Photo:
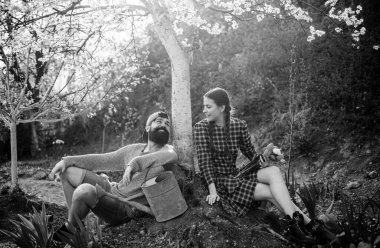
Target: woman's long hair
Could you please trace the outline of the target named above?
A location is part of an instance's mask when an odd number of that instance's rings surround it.
[[[227,91],[221,88],[217,87],[217,88],[212,89],[205,94],[204,96],[211,99],[215,102],[218,107],[225,105],[225,136],[226,140],[225,141],[227,146],[225,152],[229,155],[230,153],[229,149],[230,141],[230,114],[231,110],[230,99],[228,94]],[[212,154],[215,152],[215,147],[213,141],[213,135],[215,123],[216,122],[213,121],[209,122],[209,128],[208,126],[210,139],[209,147]]]

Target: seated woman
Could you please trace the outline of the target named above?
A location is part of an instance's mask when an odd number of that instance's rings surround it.
[[[208,185],[209,193],[205,200],[211,205],[220,200],[224,210],[230,214],[236,216],[242,216],[246,214],[250,208],[256,206],[255,201],[267,200],[271,202],[281,211],[286,214],[286,218],[288,225],[287,234],[293,239],[305,243],[311,243],[315,242],[311,235],[316,239],[319,244],[334,239],[334,235],[328,232],[323,223],[315,219],[312,220],[307,216],[292,202],[279,168],[275,166],[266,166],[255,171],[244,178],[234,178],[238,171],[236,167],[236,160],[239,149],[247,158],[251,160],[257,155],[251,142],[246,122],[242,120],[230,116],[231,106],[228,94],[224,89],[216,88],[205,93],[203,101],[204,105],[204,113],[206,118],[195,124],[193,136],[197,151],[197,155],[200,169],[203,177]],[[265,158],[261,155],[261,163],[265,162]]]

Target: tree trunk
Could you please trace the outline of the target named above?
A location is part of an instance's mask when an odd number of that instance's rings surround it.
[[[194,169],[192,155],[192,123],[190,89],[190,66],[188,54],[184,51],[176,39],[176,35],[168,18],[166,17],[161,17],[159,21],[155,21],[155,30],[166,50],[171,60],[172,76],[172,101],[171,99],[172,110],[173,140],[174,145],[179,156],[180,164],[187,169]]]
[[[36,127],[37,127],[36,122],[32,122],[31,124],[30,122],[31,134],[31,145],[30,149],[31,151],[31,155],[33,158],[36,157],[39,151],[39,145],[37,132]]]
[[[125,134],[126,133],[122,132],[121,137],[121,147],[124,147],[124,140]]]
[[[106,124],[103,128],[102,133],[102,145],[101,152],[104,153],[105,147],[105,143],[106,129]]]
[[[17,162],[17,124],[15,123],[11,123],[10,127],[11,145],[11,178],[12,182],[11,183],[11,187],[13,188],[17,187],[18,181]]]

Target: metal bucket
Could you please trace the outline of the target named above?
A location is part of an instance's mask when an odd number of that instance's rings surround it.
[[[141,187],[143,192],[146,197],[154,216],[158,222],[163,222],[169,220],[178,216],[182,214],[186,211],[188,207],[179,187],[174,175],[171,171],[165,171],[155,178],[153,183],[151,181],[143,183]]]

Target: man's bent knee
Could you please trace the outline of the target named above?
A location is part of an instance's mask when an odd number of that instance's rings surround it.
[[[84,169],[79,168],[75,167],[68,167],[61,175],[62,180],[64,180],[68,181],[71,185],[75,187],[79,186],[82,182],[84,173]]]
[[[77,187],[74,192],[73,197],[73,202],[76,201],[80,201],[85,203],[89,206],[91,207],[95,207],[95,206],[98,201],[97,196],[97,192],[95,186],[85,183],[87,184],[82,184]]]

